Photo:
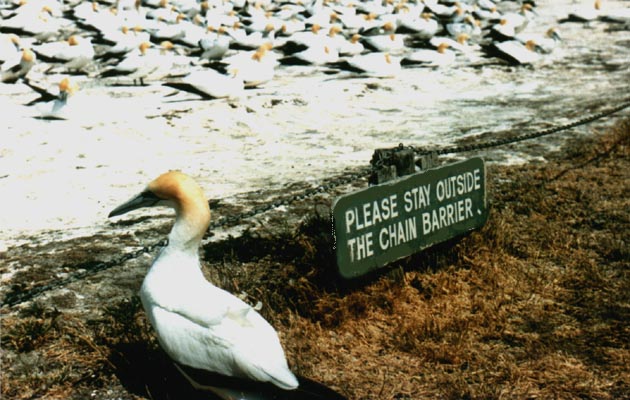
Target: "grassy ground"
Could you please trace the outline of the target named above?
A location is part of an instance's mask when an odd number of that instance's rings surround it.
[[[280,332],[292,370],[325,383],[353,399],[488,399],[511,398],[611,399],[630,398],[630,196],[630,120],[625,120],[606,132],[594,133],[593,138],[577,140],[544,163],[513,167],[493,166],[488,169],[491,212],[485,228],[397,263],[387,272],[344,287],[334,277],[329,229],[330,221],[313,216],[299,227],[251,232],[241,237],[207,245],[203,250],[207,276],[221,286],[264,303],[263,313]],[[2,399],[56,398],[85,398],[174,399],[195,397],[176,374],[155,341],[136,297],[107,303],[93,317],[58,309],[40,300],[2,318]]]

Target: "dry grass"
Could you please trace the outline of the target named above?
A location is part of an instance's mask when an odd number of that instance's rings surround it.
[[[546,164],[489,168],[492,211],[484,229],[396,263],[389,272],[345,285],[335,275],[329,236],[330,221],[317,217],[308,218],[296,232],[289,229],[255,232],[205,247],[206,272],[213,281],[228,289],[264,303],[263,313],[278,328],[293,370],[329,385],[353,399],[495,399],[510,398],[611,399],[630,398],[630,247],[627,242],[630,223],[630,120],[593,139],[578,141]],[[121,303],[104,305],[100,317],[86,321],[68,312],[61,313],[42,303],[2,319],[2,398],[83,398],[97,392],[101,397],[142,398],[195,398],[171,370],[135,298]]]

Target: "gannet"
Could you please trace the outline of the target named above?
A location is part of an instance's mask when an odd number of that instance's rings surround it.
[[[236,77],[222,74],[212,69],[206,69],[204,70],[194,71],[182,78],[180,82],[167,82],[163,85],[171,87],[200,95],[205,98],[231,98],[235,99],[242,96],[244,88],[244,84],[243,80]]]
[[[473,15],[480,20],[499,20],[501,19],[501,15],[497,10],[496,6],[494,6],[490,8],[483,8],[485,7],[478,8],[473,11]]]
[[[161,252],[153,263],[142,284],[140,295],[144,309],[163,349],[175,361],[186,366],[234,377],[248,378],[256,381],[269,382],[283,389],[292,390],[299,386],[298,380],[289,368],[278,335],[271,325],[254,309],[237,297],[215,286],[206,280],[201,270],[198,248],[210,222],[210,210],[202,189],[192,178],[178,171],[172,171],[161,175],[150,183],[140,194],[111,211],[109,217],[118,216],[142,207],[165,206],[173,208],[177,217],[168,238],[168,244]]]
[[[220,63],[221,69],[228,73],[232,74],[244,81],[246,87],[255,87],[272,80],[275,74],[275,67],[278,65],[277,56],[271,52],[271,44],[265,44],[256,50],[252,51],[241,52],[235,55],[228,57],[222,59]]]
[[[20,48],[20,39],[17,35],[13,34],[0,34],[0,64],[8,61],[12,61],[21,57]]]
[[[412,19],[406,19],[399,22],[402,28],[408,31],[413,32],[413,37],[419,39],[428,39],[434,36],[437,32],[440,27],[437,21],[433,17],[433,13],[422,13],[419,17]]]
[[[329,63],[336,63],[339,59],[339,54],[336,48],[321,44],[315,44],[300,52],[295,53],[290,56],[280,59],[281,64],[290,65],[315,65],[320,66]]]
[[[511,63],[518,64],[530,64],[539,61],[541,57],[537,51],[538,47],[535,41],[530,40],[524,44],[516,40],[494,43],[493,43],[489,50],[492,54],[504,59]]]
[[[96,58],[102,58],[117,57],[123,56],[137,48],[143,42],[148,42],[150,39],[150,35],[146,32],[143,31],[141,27],[135,27],[134,29],[130,29],[126,26],[122,26],[121,28],[104,35],[102,39],[107,42],[111,43],[111,46],[109,47],[101,54]]]
[[[125,75],[132,79],[134,84],[139,80],[140,84],[145,85],[144,81],[148,76],[156,71],[163,66],[165,61],[159,53],[149,52],[151,45],[149,42],[142,42],[138,47],[138,49],[131,52],[119,63],[116,66],[102,72],[100,76],[105,77]]]
[[[544,35],[538,34],[529,34],[521,33],[516,35],[515,39],[524,44],[530,41],[536,42],[537,49],[544,53],[551,53],[562,39],[557,28],[551,28],[546,31]]]
[[[394,57],[387,53],[377,52],[372,53],[356,55],[348,59],[345,63],[346,64],[339,67],[361,73],[369,76],[380,77],[394,77],[400,73],[401,69],[400,58]]]
[[[33,47],[33,50],[45,60],[56,62],[63,62],[65,67],[69,70],[77,71],[83,68],[93,60],[95,54],[93,46],[91,42],[91,38],[84,38],[78,35],[71,35],[67,40],[56,42],[45,43],[41,45]]]
[[[337,49],[340,56],[352,56],[360,54],[364,51],[364,47],[360,40],[361,36],[358,34],[353,34],[349,40],[344,38],[340,34],[331,39],[333,39],[333,44]]]
[[[36,58],[34,53],[28,49],[24,48],[20,56],[12,60],[7,60],[0,68],[0,82],[7,83],[14,83],[20,78],[24,77],[30,70],[34,64]]]
[[[592,6],[584,7],[578,7],[573,9],[569,14],[566,20],[570,21],[583,22],[587,22],[592,21],[596,19],[600,16],[601,12],[601,0],[595,0]]]
[[[452,64],[455,60],[455,53],[447,48],[451,47],[448,43],[444,42],[439,44],[436,50],[421,49],[404,56],[401,62],[404,65],[408,65],[441,66]]]
[[[405,51],[406,47],[404,41],[404,35],[392,33],[388,34],[367,36],[362,39],[365,46],[374,50],[378,52],[384,52],[392,54],[399,54]]]
[[[111,211],[108,217],[118,216],[142,207],[165,206],[175,209],[175,222],[168,237],[168,244],[155,259],[144,279],[140,291],[140,297],[147,316],[157,336],[160,345],[194,387],[210,390],[224,398],[265,399],[283,399],[282,393],[298,391],[301,384],[289,368],[283,349],[276,331],[255,309],[237,297],[207,281],[201,270],[198,248],[210,222],[210,210],[202,188],[190,177],[178,171],[172,171],[163,174],[148,184],[143,192]],[[191,369],[207,371],[229,377],[242,378],[244,383],[240,388],[229,390],[203,385]],[[265,382],[278,388],[275,395],[267,397],[264,392],[252,397],[242,395],[246,381]],[[310,399],[338,399],[343,398],[327,388],[328,398],[321,391],[317,396],[299,395],[291,398]]]
[[[199,58],[201,60],[214,60],[221,59],[229,49],[229,47],[231,40],[230,36],[225,34],[225,29],[222,27],[215,32],[210,32],[204,37],[200,39],[198,45],[203,50]]]
[[[59,32],[73,24],[70,20],[56,16],[61,14],[60,10],[57,14],[59,4],[54,8],[52,3],[44,4],[36,1],[31,3],[26,3],[18,8],[13,16],[3,20],[0,26],[4,31],[20,33],[26,33],[34,36],[38,41],[45,41],[59,34]]]
[[[68,118],[67,111],[68,100],[80,89],[76,83],[72,83],[68,77],[64,77],[57,86],[49,90],[35,84],[26,79],[24,81],[27,85],[40,94],[40,97],[26,104],[28,106],[34,106],[39,112],[39,118],[50,119],[64,119]]]

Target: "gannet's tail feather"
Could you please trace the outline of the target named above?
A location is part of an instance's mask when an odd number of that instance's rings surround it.
[[[245,379],[225,376],[185,366],[175,363],[176,367],[180,372],[196,390],[212,393],[217,399],[226,400],[347,400],[345,397],[322,384],[304,377],[298,377],[299,387],[293,390],[284,390],[271,383],[254,381]]]

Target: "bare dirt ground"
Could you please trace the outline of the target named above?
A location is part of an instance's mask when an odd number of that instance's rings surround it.
[[[213,282],[235,293],[246,293],[249,300],[264,302],[262,312],[279,331],[293,371],[323,382],[352,399],[487,399],[510,398],[613,399],[630,398],[630,282],[628,234],[630,230],[630,122],[627,118],[606,131],[592,131],[590,137],[570,141],[556,152],[545,155],[549,162],[512,166],[491,165],[488,170],[491,213],[485,228],[396,263],[390,270],[347,285],[335,276],[331,247],[330,220],[321,217],[335,192],[259,216],[244,235],[208,241],[203,248],[204,271]],[[2,310],[2,398],[99,399],[167,399],[200,398],[181,381],[158,346],[135,296],[152,255],[146,255],[40,296],[36,300]],[[160,215],[150,225],[145,217],[110,225],[118,236],[71,239],[60,243],[27,244],[1,255],[0,271],[6,279],[4,295],[55,279],[160,239],[168,232],[170,216]],[[214,204],[215,213],[223,216],[240,211],[232,205]]]

